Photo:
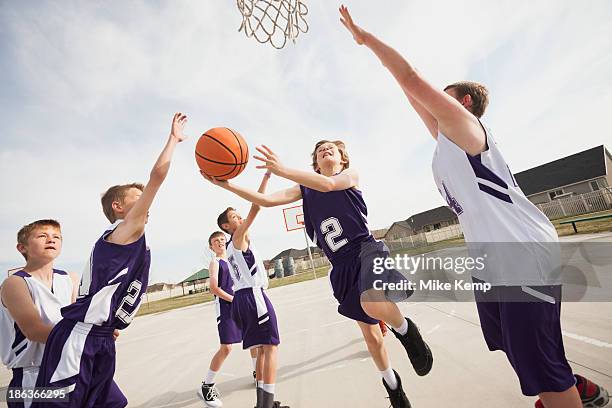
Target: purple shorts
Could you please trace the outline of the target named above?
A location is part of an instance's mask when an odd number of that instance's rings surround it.
[[[33,403],[32,408],[75,407],[97,407],[120,408],[127,406],[127,400],[113,380],[115,368],[115,342],[112,334],[113,328],[99,326],[63,319],[53,329],[47,341],[36,385],[38,387],[56,387],[67,388],[69,400],[65,402],[55,402]]]
[[[524,287],[516,286],[494,286],[486,294],[475,292],[478,312],[485,341],[491,351],[499,350],[504,351],[519,379],[522,393],[527,396],[534,396],[544,392],[562,392],[575,385],[576,381],[565,355],[560,322],[561,298],[561,286]],[[511,298],[514,301],[503,301]],[[474,278],[475,283],[480,281]],[[516,301],[522,298],[525,301]]]
[[[243,349],[247,349],[261,345],[276,345],[280,344],[280,339],[275,311],[270,301],[262,288],[244,288],[235,292],[232,304],[232,316],[242,334]]]
[[[405,278],[394,269],[385,269],[380,273],[374,273],[374,263],[376,258],[384,259],[390,255],[385,243],[371,239],[364,242],[356,250],[354,254],[349,254],[339,259],[332,260],[332,268],[329,273],[329,277],[334,296],[338,302],[338,312],[348,318],[368,324],[378,324],[378,320],[371,317],[364,311],[361,305],[361,297],[362,293],[375,287],[375,281],[388,282],[398,282]]]
[[[232,304],[222,299],[216,299],[215,304],[216,312],[217,316],[216,320],[220,343],[221,344],[233,344],[242,342],[242,334],[236,323],[232,317]]]

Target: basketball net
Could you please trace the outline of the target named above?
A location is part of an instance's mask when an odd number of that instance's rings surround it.
[[[237,5],[242,15],[243,19],[239,31],[244,31],[247,37],[253,37],[262,44],[268,42],[276,49],[281,49],[285,46],[287,39],[291,39],[294,43],[300,32],[305,33],[308,31],[309,27],[304,17],[308,13],[308,9],[302,0],[237,0]]]

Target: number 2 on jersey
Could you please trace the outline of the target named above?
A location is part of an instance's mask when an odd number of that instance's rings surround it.
[[[127,295],[123,299],[116,314],[116,317],[128,325],[131,322],[138,309],[139,308],[135,308],[131,313],[126,310],[126,306],[134,306],[137,300],[142,288],[142,283],[137,280],[133,280],[128,288]]]
[[[321,222],[321,226],[320,226],[322,234],[325,236],[325,240],[329,248],[334,252],[335,252],[348,243],[348,239],[344,238],[337,241],[334,240],[339,237],[343,232],[342,228],[338,219],[334,217],[331,217]]]

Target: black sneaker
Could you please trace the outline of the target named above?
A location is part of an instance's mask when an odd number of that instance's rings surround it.
[[[402,336],[392,328],[391,329],[394,334],[399,340],[405,349],[416,373],[420,376],[424,376],[430,372],[433,365],[433,356],[429,347],[422,338],[416,324],[408,318],[405,318],[408,323],[408,330],[406,334]]]
[[[263,391],[263,401],[262,407],[265,408],[290,408],[289,406],[281,405],[280,401],[275,401],[274,398],[274,394]]]
[[[256,371],[253,371],[252,376],[253,374],[254,385],[257,389],[257,384]]]
[[[383,384],[388,393],[391,405],[392,408],[411,408],[411,405],[406,395],[403,390],[400,376],[398,374],[395,370],[393,370],[397,380],[398,384],[397,388],[395,390],[391,390],[383,378]]]
[[[223,406],[222,402],[220,399],[220,395],[214,384],[208,384],[202,383],[201,387],[198,391],[198,395],[203,399],[204,403],[207,407],[214,408],[218,408]]]

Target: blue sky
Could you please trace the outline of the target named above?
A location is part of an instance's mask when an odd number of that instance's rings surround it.
[[[106,225],[99,203],[100,194],[111,184],[145,180],[167,136],[173,111],[186,112],[190,117],[186,133],[192,138],[178,147],[171,172],[152,209],[147,234],[153,257],[151,282],[180,280],[206,264],[206,238],[214,228],[218,212],[231,204],[246,213],[249,204],[201,180],[192,154],[199,135],[213,126],[229,126],[242,132],[252,149],[263,142],[273,148],[285,163],[307,169],[313,144],[324,137],[346,141],[353,166],[359,170],[372,226],[379,229],[410,215],[443,204],[435,188],[430,169],[434,143],[385,69],[367,49],[356,46],[338,20],[337,3],[308,0],[310,31],[281,51],[257,43],[237,31],[242,19],[233,2],[192,1],[0,2],[0,85],[2,136],[0,156],[0,182],[4,193],[0,213],[1,269],[23,264],[14,246],[17,229],[35,219],[51,217],[62,221],[65,245],[57,267],[80,272],[93,243]],[[347,3],[357,22],[396,48],[429,79],[439,87],[461,79],[477,80],[489,86],[492,100],[485,118],[514,172],[601,144],[611,145],[608,124],[612,103],[612,3],[604,0],[588,2],[588,8],[569,1],[540,1],[519,3],[510,1],[388,1],[377,3],[361,0]],[[266,258],[286,248],[305,246],[301,232],[285,233],[281,208],[263,210],[253,229],[251,237]],[[252,162],[234,182],[255,187],[261,175]],[[292,183],[273,178],[270,191],[287,187]]]

